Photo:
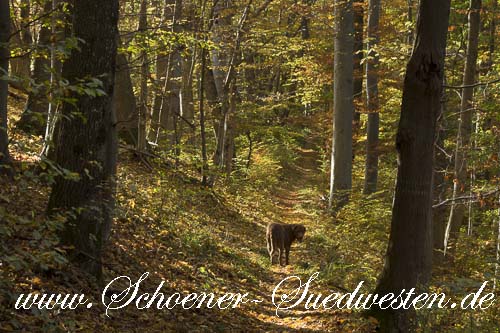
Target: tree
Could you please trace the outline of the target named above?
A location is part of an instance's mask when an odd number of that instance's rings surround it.
[[[333,127],[333,141],[331,159],[330,197],[329,205],[332,209],[334,199],[340,204],[344,203],[347,199],[347,191],[351,190],[352,182],[352,161],[353,157],[352,140],[352,125],[354,113],[353,96],[353,61],[354,33],[353,0],[335,0],[335,27],[334,52],[334,104]]]
[[[378,53],[376,49],[379,41],[379,24],[380,0],[369,0],[367,37],[367,41],[368,58],[366,66],[367,88],[366,86],[367,98],[368,117],[367,130],[366,161],[364,193],[369,194],[375,192],[377,187],[378,169],[378,151],[379,131],[379,112],[378,89]]]
[[[450,0],[421,0],[419,10],[414,48],[406,69],[400,119],[396,141],[396,146],[398,153],[398,169],[396,187],[393,205],[390,237],[383,271],[376,289],[377,294],[395,293],[399,294],[403,289],[407,290],[426,285],[430,278],[432,263],[432,205],[434,158],[434,149],[437,119],[440,113],[440,102],[444,69],[444,60],[450,8]],[[374,315],[379,319],[383,332],[407,332],[411,330],[410,315],[406,310],[374,309]]]
[[[149,73],[149,66],[148,62],[146,38],[145,34],[148,27],[147,10],[148,0],[141,0],[140,9],[138,31],[141,35],[141,52],[140,56],[141,60],[141,72],[140,87],[139,110],[138,132],[137,141],[137,148],[140,153],[146,149],[146,127],[148,108],[147,104],[148,98],[148,85],[147,85]]]
[[[166,130],[170,147],[175,145],[177,140],[176,125],[180,111],[181,101],[180,103],[181,85],[179,81],[182,75],[181,64],[180,45],[176,43],[167,55],[161,52],[157,55],[156,62],[156,75],[157,79],[155,95],[153,105],[150,136],[150,141],[157,143],[166,136],[160,134]],[[182,0],[165,0],[164,4],[162,21],[162,29],[164,33],[168,31],[167,26],[167,21],[171,19],[170,29],[170,33],[175,34],[181,32],[180,22],[182,11]]]
[[[50,213],[69,211],[68,220],[61,234],[61,243],[74,247],[71,251],[71,259],[83,269],[100,278],[102,270],[101,263],[102,247],[109,236],[114,203],[114,178],[116,166],[117,147],[114,116],[112,108],[117,41],[118,0],[76,0],[73,6],[73,35],[84,41],[78,50],[73,50],[63,67],[63,77],[69,81],[71,85],[88,87],[83,93],[78,89],[72,89],[66,93],[68,99],[62,104],[61,116],[57,121],[54,134],[55,162],[62,168],[78,174],[78,180],[62,176],[57,177],[49,197],[48,209]],[[89,88],[94,88],[95,92],[88,92]]]
[[[19,3],[19,21],[11,20],[13,33],[11,37],[11,42],[14,42],[19,49],[15,56],[10,59],[10,65],[11,77],[14,79],[9,83],[17,89],[25,90],[25,88],[21,82],[30,77],[31,52],[27,52],[32,43],[32,37],[29,24],[30,18],[30,9],[31,7],[30,0],[21,0]]]
[[[8,87],[8,80],[9,60],[10,56],[8,44],[9,44],[10,32],[10,11],[9,0],[0,0],[0,174],[11,174],[12,170],[10,167],[11,160],[8,147],[9,143],[7,124],[7,109]]]
[[[469,86],[474,84],[476,80],[476,65],[478,54],[478,49],[480,22],[481,0],[471,0],[469,14],[468,41],[466,58],[463,77],[463,84],[465,87],[462,91],[459,125],[457,137],[457,141],[455,157],[453,199],[465,195],[469,187],[467,183],[467,179],[468,153],[470,146],[473,122],[473,114],[474,110],[473,99],[474,87]],[[466,208],[464,203],[454,202],[451,208],[446,230],[444,241],[444,247],[445,255],[448,247],[453,247],[455,241],[458,237],[459,230],[463,223]]]
[[[355,103],[355,110],[354,118],[355,128],[359,127],[362,105],[363,107],[363,63],[363,52],[364,8],[364,0],[354,0],[353,4],[354,24],[354,71],[353,88]]]
[[[16,124],[18,128],[30,133],[40,135],[45,133],[49,104],[47,84],[51,79],[50,66],[51,68],[51,60],[47,53],[52,53],[48,46],[51,42],[52,28],[48,25],[42,24],[39,31],[36,46],[37,51],[34,56],[33,69],[31,78],[34,84],[30,87],[26,104],[25,109],[18,123]],[[46,15],[52,11],[53,1],[46,1],[43,8],[43,14]]]
[[[134,93],[134,87],[131,79],[130,66],[126,54],[122,52],[117,52],[115,79],[115,82],[113,98],[113,106],[116,113],[117,121],[116,131],[118,132],[119,138],[130,144],[137,145],[139,119],[136,104],[136,99]],[[120,48],[122,44],[119,36],[117,35],[118,45]]]

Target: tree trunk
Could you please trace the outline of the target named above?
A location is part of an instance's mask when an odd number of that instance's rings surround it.
[[[71,179],[67,177],[57,177],[51,192],[48,205],[49,212],[53,213],[70,211],[66,225],[61,234],[61,243],[75,247],[71,252],[71,259],[84,270],[100,278],[102,274],[101,257],[103,246],[109,236],[114,206],[114,198],[117,145],[112,105],[117,43],[118,0],[78,0],[74,2],[73,21],[74,36],[85,41],[85,45],[79,50],[74,50],[63,66],[63,76],[72,84],[77,84],[79,80],[91,77],[101,79],[104,95],[93,97],[89,95],[68,91],[68,97],[75,99],[74,103],[65,102],[62,106],[61,115],[56,124],[55,139],[55,162],[62,167],[79,175],[79,180]],[[75,111],[80,112],[79,116],[73,115]]]
[[[138,126],[137,145],[137,150],[140,152],[145,151],[146,147],[146,130],[147,116],[148,84],[149,68],[148,61],[146,39],[145,35],[148,27],[147,16],[147,10],[148,0],[141,0],[140,9],[138,31],[140,35],[142,51],[141,52],[141,68],[140,89]]]
[[[207,185],[208,177],[208,159],[207,155],[206,134],[205,123],[204,100],[204,93],[206,68],[206,52],[203,48],[201,55],[201,63],[199,89],[199,102],[200,124],[201,147],[202,159],[201,173],[202,177],[202,185]]]
[[[18,55],[10,60],[10,64],[11,76],[15,79],[11,82],[16,88],[24,90],[27,88],[23,85],[23,81],[27,80],[30,76],[31,72],[31,60],[30,53],[27,52],[32,44],[32,37],[29,26],[30,16],[30,0],[20,0],[20,20],[18,26],[13,26],[13,31],[19,31],[11,37],[11,42],[13,41],[21,50],[21,54]]]
[[[234,39],[234,45],[230,55],[227,54],[228,34],[228,29],[230,22],[231,14],[224,14],[224,8],[232,4],[229,2],[222,6],[217,5],[214,9],[214,16],[219,18],[212,24],[211,34],[212,40],[215,44],[220,46],[220,50],[212,50],[211,54],[213,70],[213,76],[221,111],[216,129],[217,141],[216,150],[213,157],[214,164],[228,175],[232,168],[234,153],[234,129],[232,123],[235,109],[236,79],[235,72],[240,60],[240,45],[245,25],[247,20],[251,2],[247,4],[239,20]],[[212,179],[209,183],[213,183]]]
[[[491,14],[489,30],[489,52],[488,69],[491,69],[493,65],[493,56],[495,49],[496,23],[497,9],[498,5],[497,4],[497,0],[492,0],[491,9]]]
[[[46,25],[41,25],[38,35],[37,46],[37,52],[35,53],[33,71],[31,78],[35,85],[30,87],[26,104],[20,119],[16,126],[26,132],[37,135],[44,135],[47,124],[47,114],[49,105],[48,94],[48,86],[51,76],[49,69],[51,65],[50,57],[47,55],[51,53],[49,48],[52,31],[50,27]],[[43,15],[52,12],[52,1],[46,1],[43,10]]]
[[[334,45],[334,104],[333,127],[333,140],[331,160],[331,180],[329,205],[332,209],[334,198],[338,207],[348,201],[348,193],[352,186],[352,161],[353,157],[352,142],[352,125],[354,113],[353,96],[353,47],[354,41],[353,0],[335,0],[335,19],[336,25]]]
[[[180,116],[182,119],[180,129],[180,134],[184,136],[187,128],[187,144],[194,148],[196,133],[196,128],[194,125],[194,118],[195,114],[194,105],[194,75],[196,60],[198,57],[198,47],[196,46],[189,52],[183,52],[182,61],[182,75],[181,82],[182,86],[181,91],[181,103]],[[196,16],[196,9],[193,3],[188,3],[183,7],[183,12],[185,12],[186,19],[182,29],[192,34],[195,28],[194,23]]]
[[[52,90],[59,84],[55,82],[60,79],[60,75],[62,71],[62,62],[59,58],[58,43],[66,38],[66,36],[71,34],[71,24],[64,24],[64,27],[61,27],[59,21],[68,22],[70,21],[70,17],[66,13],[61,10],[60,9],[58,14],[54,13],[51,16],[51,35],[50,39],[51,43],[50,56],[50,72],[49,95],[50,95],[47,113],[47,124],[45,129],[43,150],[41,155],[53,160],[53,152],[51,148],[55,127],[55,123],[58,116],[59,108],[59,104],[57,100],[57,97]],[[52,0],[52,10],[56,11],[57,7],[65,3],[68,5],[70,13],[73,9],[72,2],[68,2],[63,0]]]
[[[438,119],[438,123],[436,143],[436,147],[440,147],[440,149],[435,149],[434,185],[434,203],[439,203],[444,200],[448,187],[445,181],[445,174],[448,167],[448,163],[446,155],[443,150],[444,149],[445,135],[445,129],[446,99],[446,91],[443,90],[441,101],[441,111]],[[434,249],[433,256],[433,261],[434,267],[441,265],[444,258],[444,242],[446,225],[447,207],[443,205],[433,209],[433,245]],[[447,82],[443,79],[443,85]]]
[[[396,145],[398,153],[398,170],[395,194],[393,205],[390,237],[383,272],[376,289],[376,293],[385,294],[392,292],[397,295],[403,290],[420,287],[424,288],[430,279],[432,263],[432,204],[434,161],[434,151],[437,121],[440,111],[440,102],[444,69],[444,59],[450,7],[450,0],[420,0],[415,46],[406,70],[400,120],[397,134]],[[381,332],[412,332],[411,310],[373,309],[381,325]]]
[[[366,90],[367,94],[368,121],[367,128],[366,164],[364,194],[370,194],[376,191],[378,174],[378,152],[379,130],[379,111],[378,88],[378,72],[379,58],[377,49],[379,41],[379,24],[380,0],[369,0],[367,36],[368,41],[367,45],[368,57],[366,68],[367,86]]]
[[[355,110],[354,117],[354,121],[355,131],[359,127],[361,112],[360,112],[363,108],[363,67],[362,63],[363,57],[363,40],[364,18],[364,0],[354,0],[353,4],[354,22],[354,75],[353,86]]]
[[[409,23],[413,23],[413,0],[407,0],[407,20]],[[412,28],[411,27],[408,31],[407,42],[409,46],[412,46],[414,41],[414,32]]]
[[[213,158],[214,165],[222,169],[223,165],[225,164],[224,157],[227,129],[227,123],[229,108],[229,96],[228,87],[233,83],[226,80],[231,79],[227,77],[229,64],[230,66],[230,57],[228,54],[229,30],[232,14],[224,15],[224,11],[231,5],[230,1],[214,4],[214,15],[215,19],[210,32],[211,41],[220,48],[210,50],[210,56],[212,65],[213,81],[215,85],[217,96],[217,100],[220,105],[216,110],[216,117],[220,109],[215,127],[216,135],[216,149]]]
[[[157,143],[166,137],[170,146],[174,145],[176,141],[175,122],[180,112],[180,86],[179,78],[183,74],[180,68],[181,64],[180,50],[178,45],[174,45],[168,56],[161,54],[157,56],[156,72],[157,80],[157,84],[153,106],[150,137],[150,141]],[[182,0],[166,0],[164,5],[163,20],[162,26],[166,26],[169,19],[171,19],[171,33],[176,33],[180,32],[179,21],[181,17],[182,7]],[[160,133],[167,132],[166,136]]]
[[[9,60],[10,54],[8,45],[10,33],[10,11],[9,0],[0,0],[0,175],[12,175],[11,162],[8,146],[9,142],[7,126],[7,110],[8,88],[8,80],[4,78],[7,74],[9,69]]]
[[[116,114],[117,122],[116,129],[121,139],[130,144],[137,145],[138,131],[138,124],[139,120],[136,105],[136,100],[133,89],[128,60],[125,54],[118,52],[117,54],[114,92],[113,97],[113,107]],[[117,40],[118,45],[122,44],[118,35]]]
[[[468,152],[470,145],[472,130],[472,122],[474,108],[473,101],[474,87],[467,87],[462,90],[462,94],[459,125],[455,157],[453,199],[465,195],[468,191],[467,169],[468,161]],[[476,65],[478,54],[478,43],[480,24],[480,20],[481,0],[471,0],[470,4],[467,55],[464,69],[463,86],[474,84],[476,80]],[[464,220],[466,207],[464,203],[458,203],[454,202],[451,207],[450,215],[447,224],[444,245],[445,255],[449,248],[453,248]]]

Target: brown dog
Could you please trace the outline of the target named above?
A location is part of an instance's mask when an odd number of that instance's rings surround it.
[[[283,266],[283,253],[285,256],[285,265],[289,265],[289,254],[291,245],[295,240],[302,242],[306,229],[302,224],[284,224],[272,223],[268,225],[266,234],[267,240],[267,246],[271,262],[271,264],[274,264],[274,257],[277,256],[280,264]]]

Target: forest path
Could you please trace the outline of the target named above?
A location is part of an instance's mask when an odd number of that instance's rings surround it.
[[[319,197],[316,188],[321,186],[321,176],[319,156],[314,137],[307,137],[298,153],[298,157],[285,173],[285,177],[273,193],[271,197],[274,209],[271,213],[274,217],[275,222],[291,224],[299,223],[305,225],[308,230],[314,230],[320,221],[317,214]],[[304,308],[305,301],[295,308],[279,312],[280,317],[276,317],[276,307],[272,304],[263,304],[259,307],[260,311],[257,316],[262,322],[276,325],[273,329],[283,332],[342,332],[347,330],[343,326],[349,314],[342,311],[315,309],[308,310]],[[312,251],[308,251],[308,243],[311,242],[306,231],[304,242],[293,244],[290,254],[290,265],[285,267],[274,265],[270,267],[270,273],[266,274],[268,278],[262,282],[262,288],[271,295],[277,284],[284,279],[291,276],[299,276],[304,284],[310,277],[303,272],[315,261]],[[314,281],[310,293],[317,295],[321,293],[323,297],[333,292],[322,285],[320,281]],[[294,289],[298,286],[297,280],[293,280]]]

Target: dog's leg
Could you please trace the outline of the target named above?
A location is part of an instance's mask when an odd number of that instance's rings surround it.
[[[269,234],[267,237],[267,245],[268,253],[270,257],[271,265],[273,264],[273,249],[271,237]]]

